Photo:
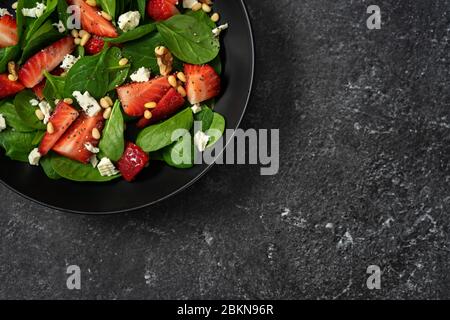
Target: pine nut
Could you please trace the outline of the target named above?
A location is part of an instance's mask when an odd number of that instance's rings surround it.
[[[41,121],[44,120],[45,116],[43,113],[40,109],[36,109],[35,114],[37,118]]]
[[[86,3],[90,6],[94,7],[97,6],[96,0],[86,0]]]
[[[11,7],[13,10],[16,10],[18,6],[18,2],[14,2]]]
[[[8,78],[9,80],[14,82],[18,80],[18,77],[14,75],[10,74],[9,73]]]
[[[149,109],[153,109],[156,108],[157,104],[156,102],[149,102],[145,104],[145,108]]]
[[[50,121],[47,125],[47,131],[49,134],[53,134],[55,130],[54,131],[54,127],[52,123]]]
[[[177,77],[180,81],[185,82],[186,82],[187,79],[186,78],[185,74],[182,72],[178,72],[177,75]]]
[[[152,111],[146,110],[144,114],[144,118],[148,120],[150,120],[152,117],[152,113],[150,112]]]
[[[74,38],[78,38],[79,37],[79,33],[77,29],[73,29],[71,32],[71,34]]]
[[[112,100],[109,96],[105,96],[104,99],[107,101],[108,105],[112,107],[114,104]]]
[[[100,106],[105,109],[108,109],[110,106],[106,99],[107,98],[101,98],[100,101]]]
[[[75,45],[80,45],[81,41],[81,39],[79,38],[74,38],[74,41]]]
[[[111,14],[110,16],[107,12],[104,11],[101,11],[101,16],[105,19],[109,21],[113,21],[112,20]]]
[[[175,88],[176,88],[178,84],[177,85],[177,80],[175,76],[172,75],[168,77],[168,81],[171,86]]]
[[[95,127],[92,131],[92,137],[96,140],[100,140],[101,136],[101,135],[98,129],[96,128]]]
[[[214,22],[218,22],[220,19],[220,15],[218,13],[214,13],[211,17],[211,20]]]
[[[181,86],[180,85],[177,89],[177,91],[182,97],[186,97],[187,94],[185,89]]]
[[[106,120],[108,120],[110,117],[112,112],[112,108],[110,107],[106,109],[103,114],[103,118]]]
[[[192,6],[192,10],[195,11],[200,11],[198,10],[202,9],[202,3],[198,2],[196,3]]]
[[[66,98],[62,101],[64,101],[64,103],[71,105],[73,104],[73,99],[69,98]]]
[[[168,49],[163,46],[158,46],[160,47],[156,47],[155,50],[155,54],[159,56],[165,55],[164,54],[168,51],[166,50]]]
[[[17,75],[16,69],[16,65],[14,61],[10,61],[7,66],[8,68],[8,72],[13,75]]]
[[[88,34],[88,32],[82,29],[82,31],[81,29],[78,33],[78,37],[82,38],[84,35]]]
[[[129,60],[127,58],[123,58],[119,61],[119,65],[122,66],[124,66],[128,64]]]
[[[56,106],[57,105],[60,103],[60,99],[56,99],[54,102]]]
[[[210,6],[205,3],[203,3],[202,6],[202,10],[207,13],[211,12],[212,10]]]
[[[91,37],[92,36],[88,33],[87,33],[83,35],[80,42],[80,46],[84,47],[87,43]]]

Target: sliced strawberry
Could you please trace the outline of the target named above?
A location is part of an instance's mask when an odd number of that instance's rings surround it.
[[[23,85],[18,81],[10,81],[8,78],[8,74],[0,74],[0,99],[15,95],[17,93],[25,89]]]
[[[112,23],[101,16],[101,11],[99,8],[90,6],[83,0],[69,0],[68,2],[73,5],[80,6],[81,24],[82,28],[91,34],[96,35],[102,37],[108,37],[113,38],[118,37],[118,33]]]
[[[184,105],[185,101],[183,97],[173,88],[170,88],[166,95],[162,98],[154,109],[150,110],[152,114],[152,118],[150,119],[142,118],[137,124],[138,128],[142,128],[152,123],[154,123],[164,119],[170,116],[176,112]]]
[[[180,13],[176,6],[178,4],[178,0],[149,0],[147,6],[147,12],[152,19],[158,21],[166,20],[175,15]]]
[[[140,173],[149,162],[149,158],[148,154],[144,152],[141,148],[131,142],[127,142],[126,147],[124,153],[120,159],[117,164],[119,170],[126,181],[130,182],[134,180],[136,176]]]
[[[61,137],[69,128],[76,119],[78,118],[79,114],[77,110],[71,106],[61,101],[56,107],[54,112],[50,118],[49,122],[53,125],[54,129],[54,133],[50,134],[48,133],[45,134],[41,142],[39,147],[39,151],[42,156],[46,155],[53,147]]]
[[[97,54],[102,51],[103,48],[105,43],[103,39],[102,38],[95,35],[91,37],[85,46],[86,53],[89,55],[93,55]]]
[[[32,88],[41,82],[44,77],[44,71],[52,71],[60,65],[66,55],[72,53],[75,47],[75,46],[72,36],[67,36],[41,51],[29,59],[22,67],[19,72],[19,80],[28,88]]]
[[[187,80],[186,85],[187,98],[191,104],[199,103],[210,99],[215,97],[220,94],[221,86],[221,81],[219,76],[211,66],[207,65],[199,66],[201,65],[196,65],[184,64],[184,71]]]
[[[89,117],[85,114],[83,112],[72,125],[57,142],[53,148],[54,151],[61,155],[76,161],[84,163],[88,163],[93,154],[88,150],[86,149],[85,144],[90,142],[95,148],[98,144],[100,142],[92,137],[92,131],[95,127],[101,132],[104,125],[104,121],[102,113],[100,113],[94,117]]]
[[[158,103],[171,87],[166,77],[159,77],[147,82],[139,83],[133,83],[119,87],[116,89],[124,110],[127,115],[134,117],[144,116],[145,108],[145,104],[149,102],[154,102]]]
[[[43,92],[46,84],[46,80],[44,78],[41,82],[32,88],[33,91],[40,101],[44,99],[44,95]],[[57,76],[61,75],[64,71],[63,69],[59,68],[57,68],[51,72],[51,74]]]
[[[3,48],[16,45],[18,41],[17,27],[15,18],[7,14],[1,17],[0,18],[0,48]]]

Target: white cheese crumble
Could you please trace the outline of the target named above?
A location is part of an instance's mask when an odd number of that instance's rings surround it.
[[[35,107],[39,105],[39,101],[35,99],[31,99],[29,102],[31,105]]]
[[[0,132],[1,132],[6,129],[7,125],[6,127],[6,121],[3,115],[1,113],[0,116]]]
[[[227,30],[229,26],[227,22],[226,24],[221,25],[216,28],[212,30],[212,32],[215,37],[219,37],[222,31]]]
[[[84,94],[80,94],[82,93],[78,91],[74,91],[73,94],[81,108],[82,108],[89,117],[93,117],[97,115],[102,109],[98,102],[91,96],[89,92],[85,92]]]
[[[99,162],[99,161],[96,154],[95,154],[90,158],[90,162],[93,167],[93,168],[97,168],[97,166]]]
[[[113,176],[119,173],[109,158],[104,157],[104,158],[100,159],[102,160],[98,163],[97,167],[102,177],[103,176]]]
[[[95,154],[96,154],[100,152],[100,149],[95,147],[90,143],[88,142],[89,143],[85,143],[84,145],[87,151],[91,152]]]
[[[141,67],[130,76],[131,80],[135,82],[145,82],[149,81],[151,72],[150,71],[150,70],[144,67]]]
[[[0,17],[2,17],[6,15],[11,15],[8,10],[4,8],[0,8]]]
[[[43,15],[47,7],[42,3],[37,3],[35,8],[24,8],[22,9],[22,13],[25,17],[38,18]]]
[[[55,26],[58,30],[59,33],[64,33],[66,30],[64,23],[60,20],[58,23],[54,23],[53,26]]]
[[[202,106],[201,108],[200,104],[194,104],[191,108],[192,112],[195,114],[196,114],[202,111]]]
[[[119,28],[125,32],[126,32],[130,31],[134,29],[139,25],[140,19],[140,13],[137,11],[131,11],[125,13],[120,16],[118,20],[118,24]]]
[[[29,155],[28,158],[30,165],[37,166],[39,165],[40,157],[41,159],[41,154],[39,152],[38,148],[36,148],[32,150]]]
[[[61,65],[61,68],[65,70],[66,72],[70,70],[81,57],[76,57],[72,55],[68,54],[65,57],[64,55],[64,59]]]
[[[44,118],[43,123],[46,124],[49,122],[51,115],[52,110],[51,106],[48,102],[44,101],[40,101],[42,102],[39,102],[39,108],[44,115]],[[31,101],[30,102],[31,104]]]
[[[194,139],[194,143],[197,148],[200,152],[202,152],[206,150],[206,147],[210,139],[210,136],[206,135],[204,132],[200,131],[199,131],[195,134]]]
[[[193,9],[191,8],[197,3],[199,2],[196,0],[183,0],[183,8],[189,9]]]

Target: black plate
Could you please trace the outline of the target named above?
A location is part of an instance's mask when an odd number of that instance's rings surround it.
[[[154,204],[175,194],[185,189],[201,177],[211,167],[206,165],[200,165],[188,170],[177,170],[153,161],[151,166],[144,171],[136,182],[130,183],[119,181],[106,184],[78,183],[63,180],[59,181],[53,181],[47,178],[40,168],[9,160],[0,150],[0,181],[10,188],[23,196],[40,204],[53,208],[74,213],[95,214],[118,213],[142,208]],[[244,4],[242,0],[217,0],[214,9],[221,14],[221,22],[228,22],[230,27],[222,38],[222,55],[224,63],[223,75],[224,89],[215,109],[227,119],[227,128],[234,129],[238,127],[246,109],[252,85],[254,68],[254,48],[250,22]],[[9,8],[14,1],[0,1],[0,7]]]

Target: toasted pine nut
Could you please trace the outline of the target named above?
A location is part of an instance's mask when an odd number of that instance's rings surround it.
[[[60,77],[61,76],[62,77],[66,77],[68,73],[66,70],[65,72],[61,73]]]
[[[210,6],[205,3],[203,3],[202,6],[202,10],[207,13],[211,12],[212,10]]]
[[[74,41],[75,45],[80,45],[81,41],[81,39],[79,38],[74,38]]]
[[[110,106],[106,99],[107,98],[101,98],[100,101],[100,106],[105,109],[109,108]]]
[[[109,21],[113,20],[112,19],[111,15],[110,15],[106,12],[105,11],[101,11],[101,16],[105,19]]]
[[[84,47],[87,43],[91,37],[92,36],[88,33],[87,33],[83,35],[80,42],[80,46]]]
[[[218,22],[220,19],[220,15],[218,13],[214,13],[211,17],[211,20],[214,22]]]
[[[152,114],[151,111],[147,110],[146,110],[144,114],[145,119],[150,120],[152,118]]]
[[[103,114],[103,118],[106,120],[108,120],[110,117],[112,112],[112,108],[110,107],[106,109]]]
[[[13,75],[17,75],[16,69],[16,65],[14,61],[10,61],[7,66],[8,68],[8,72]]]
[[[182,97],[186,97],[187,94],[185,89],[181,86],[180,85],[177,89],[177,91]]]
[[[108,104],[108,105],[112,107],[114,104],[112,100],[109,96],[105,96],[104,98]]]
[[[177,87],[177,80],[175,76],[172,75],[168,77],[168,81],[171,86],[175,88]]]
[[[50,121],[47,125],[47,131],[49,134],[53,134],[55,130],[54,131],[54,127],[52,123]]]
[[[14,82],[18,80],[18,77],[16,75],[10,74],[9,73],[8,78],[9,80]]]
[[[200,11],[198,10],[202,9],[202,3],[198,2],[196,3],[192,6],[192,10],[195,11]]]
[[[101,135],[98,129],[96,128],[95,127],[92,131],[92,137],[97,140],[100,140],[101,136]]]
[[[156,108],[157,104],[156,102],[149,102],[145,104],[145,108],[149,109],[153,109]]]
[[[90,6],[94,7],[97,6],[96,0],[86,0],[86,3]]]
[[[56,99],[54,102],[56,106],[57,105],[60,103],[60,99]]]
[[[85,34],[88,34],[88,32],[83,29],[78,32],[78,37],[82,38]]]
[[[119,61],[119,65],[122,66],[124,66],[128,64],[129,60],[127,58],[123,58]]]
[[[43,113],[40,109],[36,109],[35,114],[37,118],[41,121],[44,120],[45,116]]]
[[[185,82],[186,82],[186,77],[184,73],[182,72],[178,72],[177,75],[177,77],[180,81]]]
[[[71,32],[71,34],[74,38],[78,38],[79,37],[79,33],[77,29],[73,29]]]
[[[18,6],[18,2],[14,2],[11,7],[13,10],[16,10]]]
[[[73,104],[73,99],[71,98],[66,98],[62,101],[64,101],[64,103],[71,105]]]

